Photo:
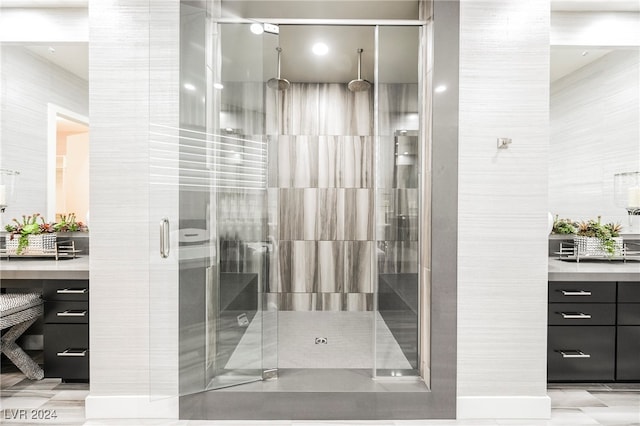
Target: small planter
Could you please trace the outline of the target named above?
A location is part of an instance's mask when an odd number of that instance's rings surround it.
[[[8,255],[39,255],[55,253],[57,236],[55,233],[46,233],[44,234],[28,235],[28,245],[25,247],[18,253],[19,242],[20,236],[16,235],[11,239],[8,235],[6,241],[6,251]]]
[[[595,256],[599,257],[606,256],[621,256],[623,249],[623,237],[617,237],[613,238],[614,242],[614,253],[611,253],[604,248],[600,239],[595,237],[576,236],[574,237],[575,253],[578,256]]]

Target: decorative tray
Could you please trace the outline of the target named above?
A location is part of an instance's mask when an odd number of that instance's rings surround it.
[[[558,255],[560,260],[580,262],[580,260],[617,261],[640,261],[640,244],[634,243],[623,243],[621,250],[613,256],[603,255],[589,255],[579,254],[574,243],[570,242],[560,242],[560,251],[553,253]],[[634,249],[628,249],[630,244]]]
[[[0,248],[0,258],[14,259],[25,258],[54,258],[58,260],[62,258],[75,258],[77,254],[82,251],[75,249],[75,243],[71,240],[67,241],[56,241],[54,249],[44,249],[38,252],[22,254],[18,255],[8,252],[6,248]]]

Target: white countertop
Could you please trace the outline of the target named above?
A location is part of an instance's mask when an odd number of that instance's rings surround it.
[[[64,258],[59,260],[42,258],[23,258],[11,257],[10,259],[4,258],[0,259],[0,279],[5,280],[28,279],[89,279],[89,256],[79,256],[75,258]]]
[[[640,282],[640,261],[634,260],[628,260],[627,262],[602,260],[581,260],[580,262],[560,260],[556,257],[550,257],[548,265],[548,281],[636,281]]]

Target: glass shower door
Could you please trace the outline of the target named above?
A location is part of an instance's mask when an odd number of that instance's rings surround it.
[[[249,24],[222,24],[215,22],[208,11],[194,5],[181,4],[179,47],[159,42],[150,48],[150,61],[164,61],[163,66],[152,67],[150,91],[149,163],[150,183],[149,215],[150,253],[150,330],[152,394],[161,397],[183,395],[261,380],[277,366],[276,349],[277,304],[268,301],[268,267],[271,248],[268,241],[267,198],[267,124],[266,81],[271,71],[265,69],[265,52],[276,51],[277,35],[251,33]],[[167,67],[167,57],[177,62]]]

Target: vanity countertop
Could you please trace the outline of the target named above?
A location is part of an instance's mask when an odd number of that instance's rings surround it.
[[[75,258],[55,260],[51,259],[35,258],[22,258],[0,259],[0,277],[2,281],[7,280],[53,279],[89,279],[89,256],[79,256]]]
[[[580,262],[560,260],[556,257],[549,257],[548,270],[548,281],[636,281],[640,282],[640,261],[632,260],[626,262],[618,261],[594,260],[581,260]]]

